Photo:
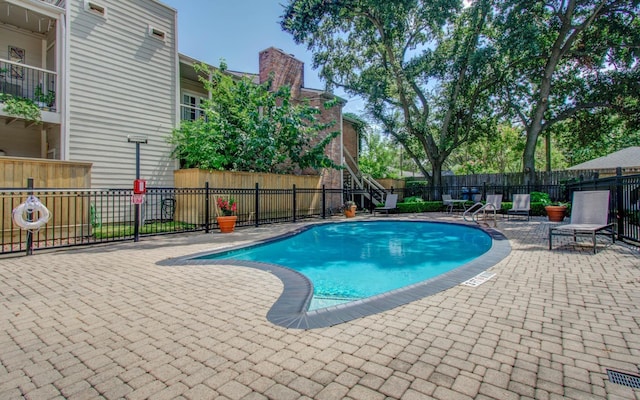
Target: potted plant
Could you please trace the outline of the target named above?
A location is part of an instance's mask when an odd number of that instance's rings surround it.
[[[21,117],[28,121],[41,122],[41,114],[40,109],[32,100],[25,98],[17,97],[7,94],[0,93],[0,103],[2,103],[2,109],[7,114]]]
[[[356,206],[355,202],[351,201],[346,201],[344,205],[344,213],[347,218],[350,218],[355,217],[356,213],[357,206]]]
[[[46,94],[43,92],[42,85],[37,85],[34,92],[34,98],[40,108],[48,109],[54,105],[55,101],[55,91],[49,90]]]
[[[531,200],[542,203],[544,207],[550,222],[562,222],[566,214],[568,208],[566,203],[558,202],[552,202],[548,193],[538,192],[531,192]]]
[[[221,233],[230,233],[234,231],[237,218],[234,214],[237,210],[237,205],[236,201],[232,198],[226,200],[221,197],[217,197],[217,206],[222,214],[222,215],[217,217],[217,222],[220,229]]]

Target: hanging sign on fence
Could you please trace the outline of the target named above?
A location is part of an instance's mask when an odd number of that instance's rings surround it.
[[[143,204],[145,198],[145,194],[134,193],[131,198],[131,203],[139,205],[139,204]]]

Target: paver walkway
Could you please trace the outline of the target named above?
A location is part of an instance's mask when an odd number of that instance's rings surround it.
[[[376,399],[640,399],[640,390],[608,381],[607,368],[637,374],[640,360],[640,252],[631,246],[615,244],[592,255],[590,247],[569,244],[547,251],[548,222],[539,219],[529,222],[499,221],[498,228],[510,239],[513,252],[490,270],[498,275],[478,287],[457,286],[441,293],[377,315],[326,328],[307,330],[284,329],[267,322],[265,315],[282,290],[282,282],[268,273],[249,268],[216,266],[157,266],[159,260],[267,237],[296,227],[288,224],[243,229],[227,235],[217,233],[143,238],[140,242],[72,249],[0,260],[0,399],[104,398],[113,399]]]

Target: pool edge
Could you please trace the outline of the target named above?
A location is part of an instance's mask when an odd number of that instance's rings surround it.
[[[484,231],[492,238],[492,246],[487,252],[466,264],[433,278],[408,286],[365,299],[311,311],[306,311],[313,295],[313,285],[304,275],[294,270],[277,265],[252,261],[195,259],[207,254],[238,249],[295,235],[319,224],[309,224],[272,238],[214,251],[208,251],[160,261],[157,265],[168,266],[201,265],[231,265],[249,267],[271,273],[283,282],[284,288],[282,293],[267,313],[267,320],[278,326],[294,329],[311,329],[329,327],[337,324],[387,311],[392,309],[454,287],[495,265],[507,256],[512,249],[508,240],[501,232],[494,228],[454,222],[413,220],[415,222],[426,222],[459,225]],[[390,218],[385,221],[396,222],[405,220]],[[331,224],[337,222],[324,222],[320,224]]]

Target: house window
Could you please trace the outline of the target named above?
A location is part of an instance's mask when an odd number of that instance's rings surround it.
[[[148,29],[148,35],[152,37],[159,40],[164,41],[166,35],[164,31],[158,29],[151,26],[149,26]]]
[[[204,111],[202,108],[202,104],[205,99],[197,97],[193,95],[189,94],[183,94],[182,104],[181,108],[182,110],[181,115],[182,113],[181,120],[195,120],[204,117]]]
[[[106,11],[107,13],[106,7],[94,1],[89,0],[85,0],[84,3],[84,7],[85,11],[87,11],[95,15],[97,15],[106,18]]]

